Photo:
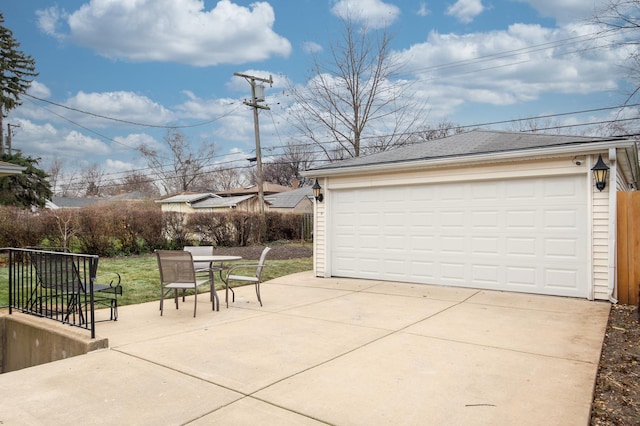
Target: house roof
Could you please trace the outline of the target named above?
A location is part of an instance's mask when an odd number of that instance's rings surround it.
[[[46,202],[46,206],[51,209],[64,208],[79,208],[98,203],[106,203],[116,201],[136,201],[147,200],[151,198],[151,194],[138,191],[134,191],[106,198],[76,197],[68,197],[54,196],[51,200]]]
[[[96,198],[72,197],[59,197],[55,196],[51,198],[51,202],[47,204],[47,207],[55,209],[58,208],[79,208],[84,207],[104,201],[104,199]]]
[[[157,200],[154,201],[159,204],[178,203],[190,203],[190,204],[210,198],[218,198],[220,197],[212,193],[182,193],[174,195],[168,197]]]
[[[0,176],[7,176],[19,174],[23,171],[26,170],[26,167],[16,165],[11,163],[0,161]]]
[[[439,139],[427,141],[379,153],[344,160],[305,171],[304,175],[328,175],[333,170],[357,169],[362,167],[383,166],[390,166],[402,163],[416,162],[425,163],[453,163],[456,159],[466,158],[470,160],[476,157],[488,158],[494,160],[501,158],[508,158],[525,151],[542,152],[550,152],[554,149],[563,149],[583,153],[586,144],[592,144],[594,149],[603,149],[604,145],[617,146],[633,146],[633,141],[620,138],[604,138],[573,136],[564,136],[535,133],[503,132],[480,130],[475,130]]]
[[[235,188],[230,190],[217,192],[218,195],[228,196],[231,195],[258,194],[258,187],[255,183],[244,187]],[[292,188],[268,182],[263,182],[263,195],[272,194],[284,192],[292,190],[290,189]]]
[[[295,208],[303,199],[307,198],[311,198],[313,195],[312,187],[308,186],[280,193],[267,196],[265,199],[271,202],[271,208]]]
[[[236,206],[240,203],[246,200],[256,197],[256,194],[251,194],[247,195],[239,196],[223,197],[219,197],[203,199],[197,202],[192,203],[191,207],[195,209],[204,208],[231,208]]]
[[[119,194],[109,197],[109,201],[124,200],[148,200],[153,198],[153,194],[147,192],[139,191],[130,191],[132,192],[127,192]]]

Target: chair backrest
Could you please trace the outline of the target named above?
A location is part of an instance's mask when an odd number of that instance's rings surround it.
[[[67,293],[84,293],[87,291],[85,283],[95,276],[97,268],[97,259],[87,265],[85,260],[78,257],[70,256],[63,253],[40,251],[30,252],[30,259],[35,271],[38,282],[44,288]],[[82,274],[80,269],[82,263],[86,273]]]
[[[190,252],[186,251],[170,250],[156,250],[161,283],[195,283],[196,279],[192,256]]]
[[[194,256],[204,255],[205,256],[209,256],[213,255],[213,246],[185,246],[183,251],[188,251]],[[194,262],[194,269],[206,269],[210,267],[209,262]]]
[[[259,278],[261,277],[261,274],[264,266],[267,253],[272,249],[269,247],[265,247],[260,257],[259,263],[256,272],[256,277]]]

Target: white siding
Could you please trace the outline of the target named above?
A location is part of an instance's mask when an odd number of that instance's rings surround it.
[[[327,227],[325,209],[330,200],[328,195],[325,190],[323,203],[315,201],[314,226],[314,237],[313,241],[314,253],[314,267],[315,275],[319,277],[325,277],[326,276],[326,231]]]
[[[592,243],[593,291],[593,295],[596,300],[604,300],[608,299],[609,270],[608,266],[609,262],[609,215],[609,185],[601,192],[591,185],[593,193],[592,202],[593,219],[592,220]]]

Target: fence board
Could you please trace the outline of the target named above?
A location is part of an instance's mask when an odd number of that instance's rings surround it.
[[[617,275],[618,297],[619,303],[638,305],[638,291],[640,279],[640,191],[633,191],[631,192],[617,192]]]

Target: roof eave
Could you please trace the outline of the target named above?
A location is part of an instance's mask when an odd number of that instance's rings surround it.
[[[400,161],[385,163],[354,166],[346,166],[323,169],[312,169],[304,171],[300,174],[305,177],[327,177],[341,175],[354,175],[364,173],[393,171],[398,169],[399,165],[408,170],[422,168],[426,166],[433,167],[455,165],[473,164],[514,160],[545,158],[566,155],[586,155],[601,152],[610,148],[631,148],[636,144],[632,140],[608,140],[606,141],[564,145],[549,147],[542,147],[514,150],[461,155]]]

